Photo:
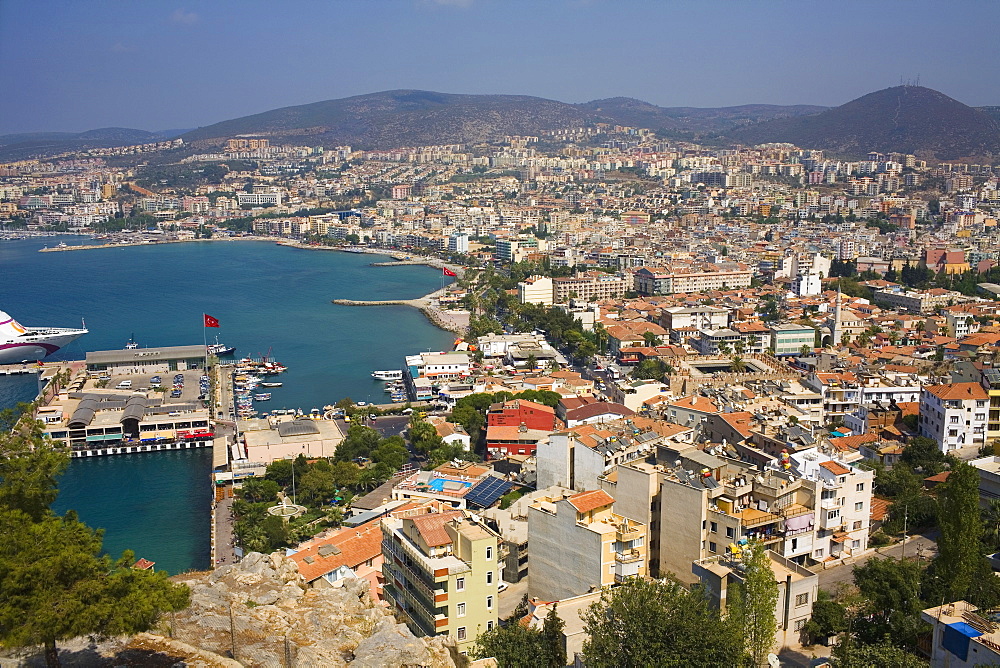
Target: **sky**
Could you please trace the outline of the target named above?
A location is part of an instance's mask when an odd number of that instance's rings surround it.
[[[572,103],[617,96],[635,97],[662,106],[718,107],[753,103],[838,105],[867,93],[914,79],[970,105],[1000,105],[1000,2],[993,0],[838,0],[822,3],[776,0],[272,0],[225,0],[170,2],[155,0],[0,0],[0,134],[37,131],[77,131],[112,126],[154,130],[192,128],[275,108],[394,89],[418,89],[449,93],[533,95]]]

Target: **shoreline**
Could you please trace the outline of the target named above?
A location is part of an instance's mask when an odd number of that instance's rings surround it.
[[[459,312],[452,315],[443,309],[434,306],[434,299],[445,293],[447,285],[423,296],[415,299],[385,300],[368,300],[332,299],[331,303],[338,305],[351,306],[407,306],[418,309],[432,324],[440,329],[460,335],[466,335],[468,328],[468,312]]]

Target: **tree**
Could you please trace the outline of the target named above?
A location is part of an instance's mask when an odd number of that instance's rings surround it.
[[[553,603],[544,620],[541,632],[541,637],[543,664],[549,668],[563,668],[566,664],[566,649],[563,634],[564,622],[557,614],[557,603]]]
[[[103,553],[102,532],[83,525],[72,510],[64,516],[55,516],[48,506],[57,495],[56,478],[66,465],[67,455],[54,449],[51,442],[43,437],[37,422],[20,432],[0,434],[0,561],[0,644],[6,647],[44,646],[47,665],[59,666],[57,642],[82,635],[104,636],[135,633],[153,628],[162,612],[182,609],[189,604],[189,588],[171,583],[163,573],[132,569],[134,554],[126,550],[118,561]]]
[[[313,466],[297,483],[297,493],[296,500],[303,505],[313,507],[322,506],[333,497],[336,487],[334,483],[334,475],[331,469],[324,469]]]
[[[286,459],[282,459],[274,461],[267,466],[265,476],[268,480],[272,480],[283,488],[291,485],[292,481],[293,461]]]
[[[740,662],[742,642],[731,625],[722,620],[717,612],[709,607],[707,599],[700,587],[689,591],[677,582],[667,580],[649,581],[631,578],[617,588],[604,590],[599,601],[593,604],[581,615],[589,638],[583,646],[587,665],[595,668],[660,666],[665,667],[700,667],[733,666]]]
[[[266,502],[271,502],[275,500],[281,488],[277,482],[266,478],[249,478],[243,482],[241,492],[242,497],[251,503]]]
[[[935,573],[945,586],[945,593],[949,601],[967,598],[975,575],[982,560],[981,543],[983,529],[979,506],[979,471],[967,463],[959,462],[952,470],[938,499],[941,535],[938,545],[939,553],[933,564]]]
[[[737,355],[736,355],[731,358],[730,369],[735,373],[741,373],[745,372],[747,368],[747,364],[743,358]]]
[[[729,612],[733,625],[743,630],[744,649],[753,666],[765,666],[767,656],[773,645],[777,627],[775,612],[778,599],[778,587],[766,549],[762,543],[755,542],[744,552],[743,561],[744,569],[743,582],[736,586],[731,595],[735,594],[730,603]]]
[[[543,650],[542,633],[536,629],[526,628],[516,622],[503,626],[497,625],[493,629],[480,634],[476,639],[470,654],[474,659],[495,658],[499,668],[535,668],[539,665]]]
[[[876,666],[880,668],[926,668],[928,664],[922,659],[890,643],[886,638],[874,644],[860,644],[853,640],[849,635],[845,635],[834,648],[833,653],[837,668],[871,668]]]
[[[864,600],[860,613],[865,622],[855,626],[855,633],[860,641],[867,644],[875,644],[888,637],[899,647],[914,647],[922,624],[919,615],[923,605],[920,595],[920,585],[921,567],[917,562],[888,559],[872,558],[862,566],[855,566],[853,570],[854,580]]]
[[[825,590],[819,590],[817,598],[813,605],[810,618],[804,627],[804,631],[814,640],[821,639],[825,641],[829,637],[837,635],[848,629],[847,611],[845,606],[837,601]]]

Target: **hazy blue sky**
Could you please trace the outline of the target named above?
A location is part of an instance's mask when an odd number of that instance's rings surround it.
[[[754,103],[835,105],[919,75],[921,83],[971,105],[1000,104],[1000,2],[994,0],[826,2],[743,1],[515,0],[456,0],[192,1],[0,0],[0,133],[123,126],[153,130],[194,127],[274,108],[391,89],[410,88],[443,92],[527,94],[573,102],[627,95],[665,106],[720,106]]]

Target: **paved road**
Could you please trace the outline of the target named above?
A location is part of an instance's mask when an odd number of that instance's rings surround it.
[[[878,552],[873,552],[858,559],[853,565],[863,565],[870,559],[874,557],[900,559],[901,556],[927,560],[937,555],[937,546],[934,538],[936,534],[917,535],[910,538],[905,545],[899,544],[884,548],[880,548]],[[830,569],[818,571],[819,587],[832,592],[840,583],[853,584],[853,570],[852,565],[841,565]]]
[[[516,583],[510,583],[505,591],[501,592],[498,596],[498,615],[501,620],[509,617],[528,591],[528,578],[525,578]]]

